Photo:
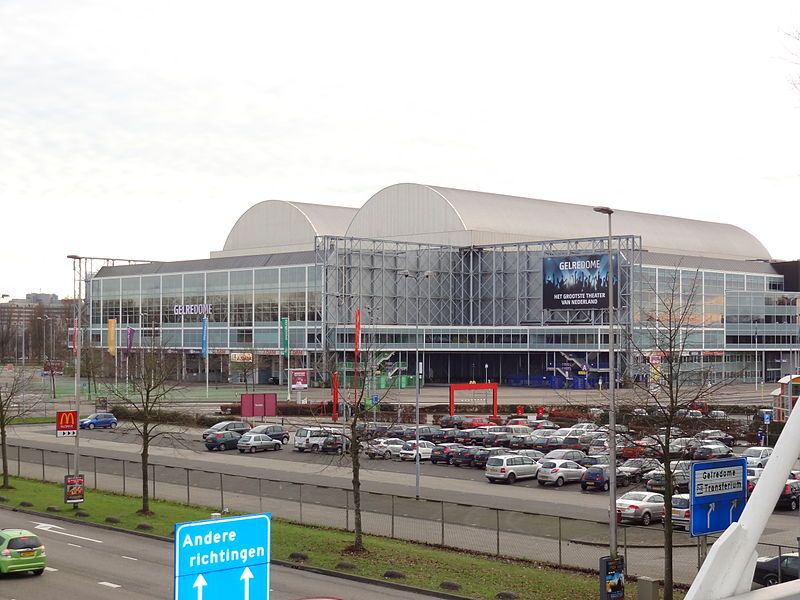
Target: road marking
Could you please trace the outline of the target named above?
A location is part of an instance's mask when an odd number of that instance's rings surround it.
[[[68,545],[76,548],[82,548],[82,546],[76,544],[70,543],[68,543]]]
[[[97,543],[103,543],[102,541],[90,538],[80,536],[68,533],[58,530],[63,530],[63,528],[59,526],[52,524],[35,522],[30,521],[36,525],[35,529],[39,529],[45,531],[61,535],[74,538]]]
[[[45,571],[52,572],[58,572],[58,569],[51,567],[47,566],[46,568],[45,566]]]
[[[98,582],[99,585],[101,585],[112,588],[119,588],[122,586],[108,582],[102,581],[103,582]]]
[[[125,559],[135,561],[139,560],[136,558],[123,555],[122,554],[122,558]]]

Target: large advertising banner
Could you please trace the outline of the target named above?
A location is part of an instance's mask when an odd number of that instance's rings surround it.
[[[589,255],[545,257],[543,267],[543,308],[552,310],[557,309],[608,309],[608,282],[609,270],[607,253]],[[615,305],[619,304],[615,295]]]

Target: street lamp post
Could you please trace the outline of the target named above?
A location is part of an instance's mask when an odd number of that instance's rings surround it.
[[[73,339],[75,340],[75,366],[74,370],[75,374],[74,391],[74,410],[80,411],[80,388],[81,366],[82,330],[82,316],[83,308],[82,304],[83,268],[83,257],[75,255],[68,255],[67,258],[73,260],[73,278],[75,287],[73,296],[74,300],[75,308],[74,314],[75,318],[73,325],[76,330],[76,334]],[[80,456],[79,427],[75,436],[75,446],[74,475],[80,474],[79,466]],[[78,503],[72,506],[77,507]]]
[[[594,211],[608,216],[608,279],[608,312],[609,320],[608,343],[609,367],[609,453],[610,457],[609,480],[610,554],[612,558],[616,558],[618,554],[616,512],[616,460],[617,456],[616,449],[616,408],[615,404],[616,376],[614,345],[614,304],[612,238],[612,222],[611,218],[614,211],[610,208],[601,206],[593,209]]]
[[[42,316],[36,317],[36,319],[41,321],[42,325],[42,347],[41,351],[42,361],[43,367],[47,358],[46,349],[46,322],[50,320],[50,317],[46,315]]]
[[[420,319],[419,302],[419,290],[417,290],[417,312],[415,320],[415,357],[416,367],[415,386],[416,390],[415,397],[415,471],[416,475],[415,490],[415,497],[418,501],[420,497],[420,459],[419,436],[420,419],[419,414],[420,390],[420,375],[422,370],[419,360],[419,349],[420,345],[419,336],[419,323]],[[397,273],[405,278],[414,278],[418,283],[421,278],[427,279],[432,275],[432,271],[426,271],[422,273],[416,273],[412,274],[409,270],[402,270]]]

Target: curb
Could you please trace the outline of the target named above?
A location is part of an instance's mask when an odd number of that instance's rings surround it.
[[[363,576],[304,565],[284,560],[271,559],[269,563],[300,571],[314,573],[326,576],[384,587],[446,600],[475,600],[469,597],[462,596],[391,582],[381,579],[375,579]],[[80,520],[56,513],[46,513],[15,507],[5,504],[0,504],[0,509],[15,512],[71,523],[76,523],[104,530],[133,535],[145,538],[152,539],[172,544],[175,540],[170,537],[114,527],[110,525]]]
[[[596,547],[608,547],[608,540],[600,541],[581,539],[569,539],[567,542],[582,545]],[[664,544],[628,543],[624,545],[628,548],[662,548]],[[695,543],[677,543],[673,541],[673,548],[693,548],[698,545]]]

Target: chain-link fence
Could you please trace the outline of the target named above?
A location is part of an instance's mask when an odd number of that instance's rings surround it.
[[[512,558],[518,558],[583,569],[597,569],[600,557],[608,555],[609,523],[466,504],[363,491],[360,496],[363,532],[371,534]],[[151,497],[205,506],[215,511],[271,512],[275,517],[298,523],[354,530],[354,496],[350,489],[231,474],[219,471],[173,466],[153,462],[147,466]],[[619,546],[629,574],[661,578],[664,571],[664,535],[661,526],[637,527],[619,525]],[[86,478],[86,487],[130,494],[142,494],[142,462],[107,457],[83,455],[79,465]],[[74,456],[67,452],[9,445],[9,463],[16,466],[17,475],[28,478],[60,482],[74,464]],[[673,552],[674,577],[677,582],[690,583],[698,571],[699,548],[696,540],[681,532],[675,532]],[[762,543],[757,550],[761,556],[775,556],[797,549]]]

